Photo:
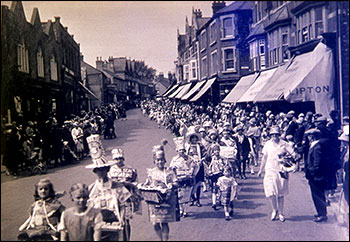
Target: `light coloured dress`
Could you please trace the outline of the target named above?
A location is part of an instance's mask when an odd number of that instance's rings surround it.
[[[222,176],[218,178],[217,185],[219,187],[221,194],[221,204],[226,206],[230,204],[230,202],[233,202],[233,200],[237,199],[237,190],[238,184],[234,177],[230,177]]]
[[[279,172],[283,170],[283,166],[280,159],[279,160],[278,154],[288,151],[289,153],[293,153],[289,144],[285,141],[280,139],[278,144],[271,140],[268,140],[264,146],[262,152],[267,158],[265,169],[265,174],[263,182],[264,186],[264,190],[266,197],[275,196],[284,196],[288,194],[288,179],[282,178]]]
[[[177,189],[171,189],[164,195],[162,201],[159,203],[148,203],[149,219],[152,224],[158,223],[166,223],[179,221],[179,206],[177,193]],[[173,169],[167,167],[162,171],[155,167],[148,170],[147,180],[145,184],[151,188],[157,189],[161,189],[168,188],[173,184],[177,182],[176,174]]]
[[[94,208],[90,206],[84,212],[80,213],[76,212],[74,207],[66,209],[62,214],[60,223],[58,227],[58,231],[67,231],[68,235],[70,241],[93,241],[93,235],[95,230],[99,229],[102,224],[102,220],[103,218],[100,210]]]
[[[194,175],[193,177],[195,167],[196,165],[194,161],[188,155],[188,159],[186,160],[182,157],[179,154],[172,159],[169,167],[172,169],[175,169],[179,185],[179,202],[182,203],[186,203],[190,202],[191,189],[194,184]]]

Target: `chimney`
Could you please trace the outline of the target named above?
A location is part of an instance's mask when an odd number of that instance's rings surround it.
[[[103,70],[103,64],[102,57],[98,58],[100,57],[97,57],[96,64],[96,69],[101,70]]]
[[[80,52],[80,60],[83,61],[84,61],[84,56],[82,52]]]
[[[60,22],[60,17],[59,16],[55,16],[55,22]]]
[[[196,18],[197,20],[197,18],[201,18],[202,16],[202,11],[199,9],[195,9],[194,12],[193,12]]]
[[[213,15],[215,15],[217,11],[218,11],[226,6],[226,5],[225,1],[213,1],[212,5]]]

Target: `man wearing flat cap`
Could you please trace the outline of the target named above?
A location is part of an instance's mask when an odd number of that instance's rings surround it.
[[[330,165],[329,161],[324,154],[324,150],[321,145],[320,141],[320,137],[321,133],[316,127],[305,132],[305,135],[307,135],[310,141],[310,148],[307,161],[305,164],[305,175],[306,179],[308,179],[311,192],[312,199],[317,212],[314,217],[313,221],[318,223],[327,221],[327,206],[325,192],[326,191],[330,173],[329,174]]]

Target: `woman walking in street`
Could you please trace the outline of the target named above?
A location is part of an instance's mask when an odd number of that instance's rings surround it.
[[[268,197],[271,203],[272,208],[271,221],[278,219],[284,223],[285,219],[283,212],[284,206],[284,196],[288,194],[288,177],[286,176],[282,177],[283,173],[280,172],[287,171],[291,171],[295,168],[293,167],[287,169],[283,166],[281,158],[282,154],[287,154],[285,153],[293,154],[293,150],[291,150],[287,142],[281,139],[280,138],[280,128],[277,126],[272,126],[270,130],[271,139],[267,141],[262,151],[263,156],[262,157],[261,165],[258,174],[259,178],[263,170],[265,170],[265,174],[263,182],[264,186],[264,190],[266,197]]]

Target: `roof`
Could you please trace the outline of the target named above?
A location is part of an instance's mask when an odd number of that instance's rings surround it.
[[[254,1],[234,1],[229,5],[223,8],[216,12],[216,14],[220,14],[233,11],[242,10],[252,10],[254,6]]]
[[[247,39],[252,38],[254,36],[255,36],[266,33],[264,29],[264,24],[265,23],[261,22],[255,26],[252,30],[250,34],[248,35]]]
[[[98,74],[102,73],[102,72],[89,64],[83,61],[81,63],[82,66],[86,66],[87,68],[87,73],[90,74]]]
[[[276,23],[284,21],[291,19],[291,15],[289,13],[287,5],[285,5],[279,9],[268,18],[266,18],[265,22],[264,20],[265,28],[271,27],[269,26],[274,27]]]
[[[203,17],[201,18],[197,18],[196,20],[198,25],[198,29],[199,29],[204,26],[207,22],[209,22],[211,18],[209,17]]]

